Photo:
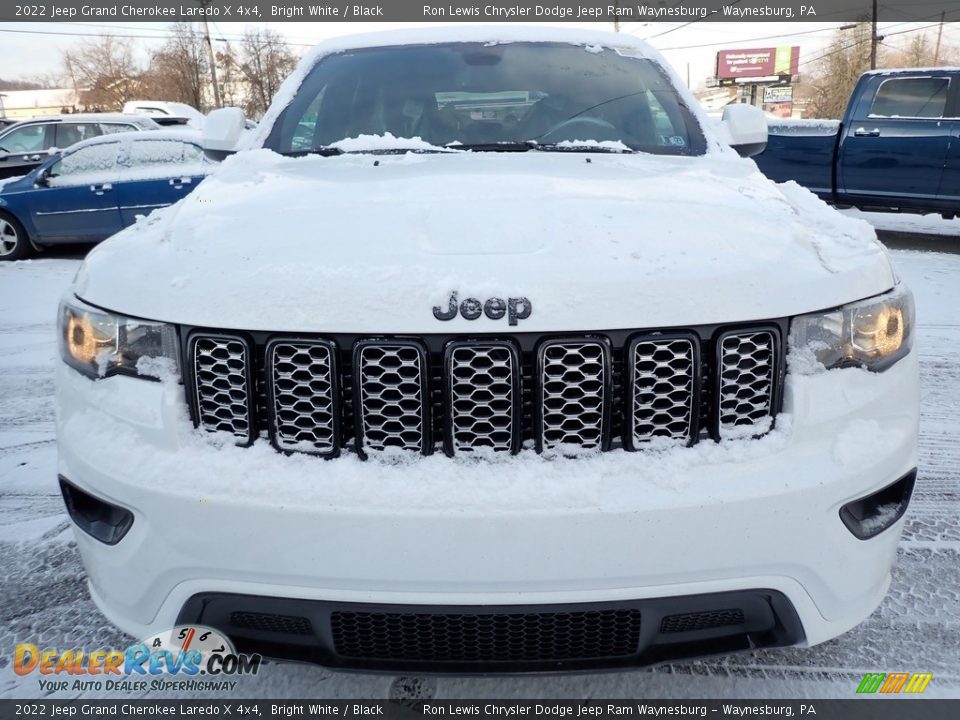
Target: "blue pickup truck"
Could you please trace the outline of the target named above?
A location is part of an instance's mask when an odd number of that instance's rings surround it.
[[[960,68],[876,70],[864,74],[857,83],[842,121],[801,120],[770,121],[767,149],[754,158],[763,174],[778,182],[794,180],[829,202],[842,207],[852,206],[865,210],[939,213],[949,219],[960,215]]]

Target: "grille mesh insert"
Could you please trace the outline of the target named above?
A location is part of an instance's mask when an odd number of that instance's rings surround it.
[[[750,435],[754,430],[764,432],[770,427],[766,424],[772,415],[776,362],[776,338],[772,331],[748,331],[728,334],[721,338],[719,352],[719,427],[721,437]]]
[[[695,426],[695,389],[697,357],[693,340],[688,338],[642,339],[633,344],[633,367],[632,440],[635,447],[658,437],[689,440]]]
[[[334,612],[331,618],[335,652],[342,657],[387,660],[458,662],[550,661],[623,657],[639,653],[640,611],[631,609],[592,611],[501,614],[417,614],[366,612]]]
[[[480,448],[488,448],[498,451],[510,451],[514,445],[515,423],[514,417],[515,391],[518,370],[515,354],[509,346],[504,344],[465,344],[451,347],[448,352],[449,362],[447,370],[449,375],[450,443],[454,452],[467,452]]]
[[[378,450],[394,447],[410,450],[421,450],[424,446],[426,423],[426,401],[424,387],[424,360],[421,349],[413,345],[395,344],[365,344],[358,347],[359,406],[364,448]]]
[[[603,441],[607,378],[609,359],[606,346],[598,341],[550,341],[540,348],[541,381],[542,385],[540,443],[545,450],[571,445],[587,449],[601,448]]]
[[[240,438],[249,439],[252,431],[248,377],[250,360],[248,344],[239,338],[221,337],[196,337],[192,344],[192,358],[198,425],[207,431],[227,431]]]
[[[314,630],[309,619],[303,617],[251,612],[241,612],[235,611],[230,614],[230,622],[234,627],[270,633],[278,633],[294,635],[312,635]]]
[[[278,448],[285,450],[303,450],[305,445],[314,452],[327,454],[337,449],[335,405],[335,355],[330,345],[322,343],[280,341],[270,345],[268,351],[269,372],[272,385],[274,421],[275,425],[274,441]]]
[[[663,618],[660,625],[660,632],[664,634],[705,630],[714,628],[741,625],[745,623],[744,612],[740,609],[726,609],[720,610],[671,615]]]

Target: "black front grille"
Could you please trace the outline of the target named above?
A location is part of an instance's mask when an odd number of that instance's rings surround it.
[[[331,618],[335,652],[342,657],[378,660],[471,663],[501,663],[533,661],[593,660],[633,656],[639,652],[640,612],[632,609],[612,610],[502,614],[429,614],[362,612],[333,612]]]
[[[699,440],[757,436],[770,430],[781,401],[784,366],[782,343],[787,320],[734,328],[715,326],[640,332],[621,331],[543,336],[532,334],[485,338],[450,336],[375,338],[355,336],[294,337],[186,328],[187,392],[195,423],[204,430],[232,432],[242,445],[267,436],[279,450],[334,456],[346,448],[364,455],[369,451],[398,450],[455,455],[480,451],[505,452],[627,449],[634,452],[665,443],[693,444]]]

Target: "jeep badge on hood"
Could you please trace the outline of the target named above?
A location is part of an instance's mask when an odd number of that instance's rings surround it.
[[[509,325],[516,326],[519,320],[528,318],[532,311],[532,303],[525,297],[510,297],[506,301],[498,297],[492,297],[483,302],[475,298],[467,298],[458,304],[458,294],[455,290],[451,295],[448,302],[448,307],[445,311],[441,306],[433,306],[433,316],[442,321],[449,321],[456,317],[458,310],[462,317],[468,320],[476,320],[483,314],[490,319],[499,320],[507,314]]]

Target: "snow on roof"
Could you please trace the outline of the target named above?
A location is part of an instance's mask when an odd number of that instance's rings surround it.
[[[960,67],[942,66],[934,67],[900,68],[892,68],[869,70],[862,73],[865,75],[890,75],[907,73],[914,74],[940,74],[949,72],[960,73]]]
[[[124,114],[140,114],[152,117],[161,116],[173,116],[187,118],[193,120],[204,120],[205,116],[195,108],[187,104],[169,101],[149,100],[136,100],[125,103],[123,110]]]
[[[21,121],[26,122],[49,121],[54,120],[66,122],[124,122],[129,123],[133,120],[153,121],[149,116],[141,114],[137,115],[116,113],[70,113],[66,114],[61,114],[32,117]]]
[[[201,131],[192,129],[178,129],[172,130],[131,131],[102,135],[83,140],[69,147],[71,152],[83,147],[114,142],[144,141],[151,140],[163,140],[189,142],[199,145],[201,144]]]
[[[631,35],[599,30],[586,30],[541,26],[509,25],[451,25],[421,28],[386,30],[334,37],[321,42],[308,52],[304,59],[312,64],[319,56],[344,50],[373,47],[460,42],[504,43],[509,42],[559,42],[577,45],[632,49],[642,51],[645,56],[659,55],[646,41]]]

